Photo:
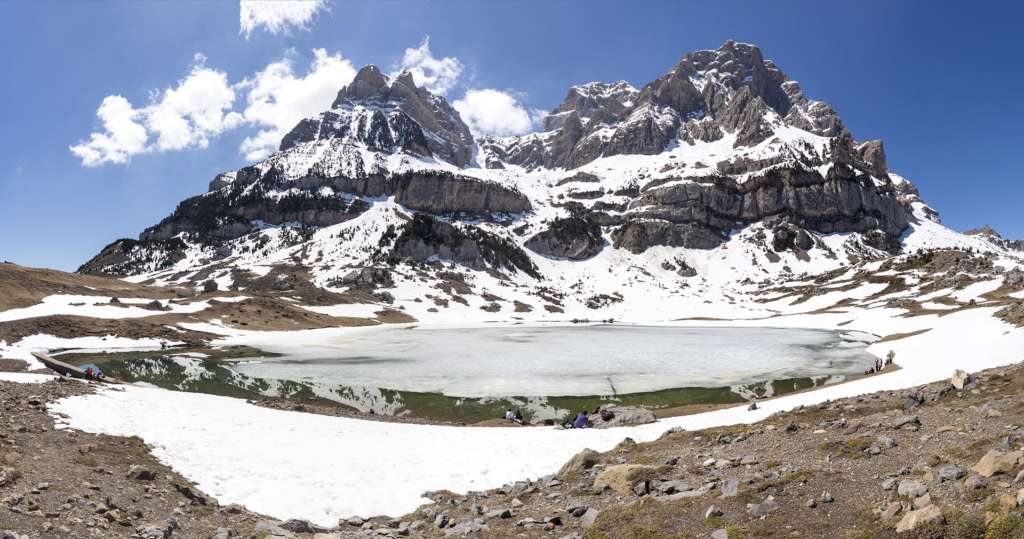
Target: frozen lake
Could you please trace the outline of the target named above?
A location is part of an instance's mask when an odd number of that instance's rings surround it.
[[[256,379],[302,381],[331,386],[355,386],[465,397],[618,395],[681,388],[732,387],[775,380],[843,376],[862,373],[875,359],[864,350],[870,335],[813,329],[661,327],[617,325],[543,327],[443,328],[380,327],[354,331],[300,348],[278,350],[284,357],[255,360],[232,365],[231,370]]]

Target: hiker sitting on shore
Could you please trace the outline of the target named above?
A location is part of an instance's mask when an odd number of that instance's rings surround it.
[[[515,414],[512,409],[507,409],[504,416],[505,420],[511,421],[515,421]]]
[[[522,425],[524,421],[523,419],[523,415],[521,411],[522,410],[517,409],[514,414],[513,421],[518,424]]]
[[[571,424],[571,428],[576,429],[587,428],[589,421],[588,412],[585,410],[579,413]]]

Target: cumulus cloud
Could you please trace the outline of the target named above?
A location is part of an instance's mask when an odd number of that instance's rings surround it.
[[[427,35],[418,47],[406,49],[397,72],[406,71],[411,72],[417,85],[439,95],[444,95],[455,85],[464,68],[463,64],[455,57],[436,58],[430,48],[429,37]]]
[[[321,112],[329,107],[341,86],[348,84],[355,76],[356,70],[350,61],[338,54],[330,55],[323,49],[314,49],[314,58],[305,76],[296,76],[292,60],[288,57],[270,64],[252,78],[242,82],[239,86],[248,90],[246,107],[243,114],[245,121],[260,128],[259,133],[244,140],[240,150],[249,159],[254,160],[264,157],[276,149],[282,137],[301,119]]]
[[[188,75],[174,87],[151,95],[149,105],[137,109],[124,96],[114,95],[105,97],[96,113],[102,124],[102,129],[91,134],[89,138],[69,148],[71,153],[79,157],[85,166],[97,166],[106,163],[125,164],[136,154],[184,149],[191,147],[208,147],[209,138],[239,125],[243,119],[241,115],[231,111],[235,98],[235,93],[223,72],[205,67],[205,57],[197,54],[195,64]]]
[[[107,164],[127,164],[134,155],[208,147],[210,140],[220,134],[242,126],[256,128],[256,133],[244,139],[239,149],[249,160],[259,159],[276,150],[281,138],[301,119],[319,113],[329,107],[339,88],[352,80],[357,72],[352,63],[340,54],[329,54],[323,49],[315,49],[306,73],[296,73],[291,55],[270,64],[260,71],[236,84],[231,84],[226,73],[205,66],[205,57],[199,54],[189,74],[175,86],[151,93],[148,106],[136,107],[122,95],[112,95],[105,98],[97,111],[101,128],[70,148],[71,153],[80,158],[83,165],[91,167]],[[234,111],[236,95],[245,97],[245,110]]]
[[[118,94],[105,97],[96,113],[103,126],[103,131],[91,133],[89,139],[70,147],[70,151],[81,159],[83,165],[93,167],[106,163],[125,164],[134,155],[146,151],[147,129],[138,121],[142,111],[136,111],[128,100]]]
[[[511,93],[493,89],[470,89],[459,99],[452,104],[475,136],[489,135],[496,136],[507,136],[520,135],[535,130],[542,115],[536,111],[529,111],[519,103],[518,99]]]
[[[308,30],[310,23],[318,11],[327,8],[328,0],[240,0],[240,33],[248,39],[253,31],[261,27],[268,32],[275,34],[283,33],[294,27],[301,30]]]
[[[208,146],[209,138],[239,125],[243,117],[236,112],[230,112],[235,99],[235,92],[229,83],[225,73],[200,66],[193,67],[192,72],[174,88],[167,88],[161,97],[144,110],[147,129],[157,137],[154,143],[156,151],[180,150],[195,146],[203,148]]]

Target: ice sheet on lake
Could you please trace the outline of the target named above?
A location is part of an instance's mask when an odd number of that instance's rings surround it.
[[[781,379],[860,373],[874,361],[865,350],[864,334],[842,337],[837,332],[813,329],[733,328],[680,328],[617,325],[502,328],[443,329],[374,328],[346,333],[305,347],[282,350],[288,357],[240,364],[232,368],[244,375],[268,379],[307,380],[321,383],[437,393],[465,397],[595,395],[634,393],[684,387],[722,387]]]

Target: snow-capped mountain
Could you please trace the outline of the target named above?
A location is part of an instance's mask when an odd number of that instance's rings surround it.
[[[967,237],[945,229],[909,181],[888,170],[882,141],[857,141],[828,104],[806,98],[799,87],[755,46],[729,41],[719,49],[688,53],[665,75],[638,90],[624,81],[575,85],[544,120],[542,132],[507,138],[473,137],[458,113],[442,98],[418,87],[408,72],[391,78],[369,65],[339,92],[330,110],[301,121],[281,142],[280,151],[260,162],[213,178],[208,192],[181,202],[173,213],[135,239],[116,240],[78,271],[111,274],[140,281],[245,288],[258,279],[301,280],[337,294],[378,288],[374,301],[396,301],[419,317],[440,315],[453,302],[493,312],[505,309],[525,315],[539,302],[549,314],[583,306],[612,313],[665,301],[727,296],[749,283],[824,271],[921,247],[970,247],[982,250],[1006,250],[982,237]],[[286,282],[274,289],[287,292],[295,286]]]

